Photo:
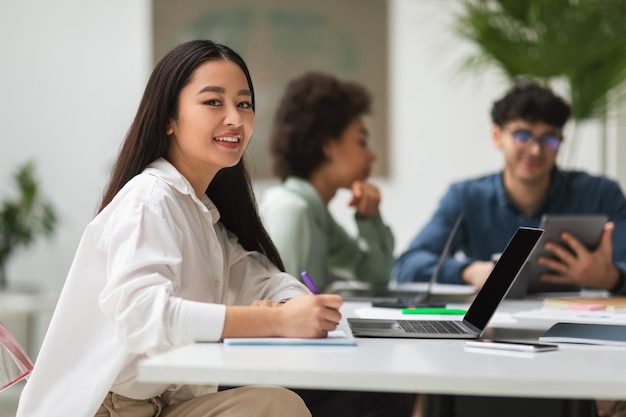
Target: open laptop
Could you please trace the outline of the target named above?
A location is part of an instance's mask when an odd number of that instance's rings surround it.
[[[400,297],[396,299],[377,301],[373,301],[372,305],[375,307],[389,307],[393,308],[416,307],[438,306],[440,304],[432,302],[433,294],[433,287],[437,281],[441,270],[446,259],[449,253],[455,236],[462,220],[464,212],[462,211],[457,217],[453,227],[449,234],[446,242],[431,276],[425,291],[421,293],[414,293],[409,297]]]
[[[512,237],[486,281],[469,308],[462,321],[440,320],[404,320],[347,318],[354,336],[359,337],[414,338],[451,338],[460,339],[479,338],[512,284],[543,233],[542,229],[520,227]]]

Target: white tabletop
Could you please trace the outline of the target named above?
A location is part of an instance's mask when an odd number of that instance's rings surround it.
[[[231,385],[272,384],[296,388],[316,388],[350,390],[433,393],[446,394],[493,395],[525,397],[578,398],[626,398],[626,348],[562,344],[557,352],[523,353],[468,349],[461,340],[428,340],[368,339],[360,338],[354,347],[272,346],[248,346],[226,347],[218,343],[208,343],[188,345],[143,361],[139,367],[139,378],[145,382]],[[517,311],[525,304],[507,302],[498,311]],[[347,311],[363,305],[352,304],[347,307]]]
[[[0,316],[28,314],[53,310],[56,304],[58,298],[58,294],[48,293],[22,292],[0,291]]]

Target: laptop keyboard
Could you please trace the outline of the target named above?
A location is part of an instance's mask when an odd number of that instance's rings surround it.
[[[470,333],[470,330],[460,322],[456,321],[432,321],[410,320],[398,320],[398,322],[405,331],[409,333],[447,334],[463,334]]]

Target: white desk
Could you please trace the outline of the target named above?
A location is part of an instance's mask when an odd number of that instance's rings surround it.
[[[48,293],[39,293],[0,291],[0,316],[27,315],[53,310],[56,304],[58,298],[58,294]]]
[[[296,388],[405,392],[526,397],[602,399],[626,398],[626,348],[573,345],[562,345],[558,351],[532,354],[520,354],[512,352],[466,351],[463,341],[439,340],[360,339],[355,347],[280,347],[274,346],[248,347],[226,347],[218,343],[188,345],[143,361],[139,367],[139,378],[145,382],[235,385],[272,384]],[[525,303],[506,302],[499,310],[519,310]],[[345,308],[350,311],[359,305],[350,302]]]
[[[34,343],[39,341],[36,332],[37,317],[45,313],[51,313],[54,309],[59,295],[54,293],[19,292],[7,291],[0,291],[0,321],[18,319],[25,319],[24,333],[22,342],[25,350],[30,355],[31,359],[35,358],[39,348]],[[19,335],[14,333],[12,329],[14,336],[20,339]]]

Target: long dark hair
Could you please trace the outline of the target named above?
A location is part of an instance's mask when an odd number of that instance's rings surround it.
[[[255,104],[252,80],[246,64],[238,54],[226,46],[207,40],[195,40],[178,45],[165,55],[156,65],[147,84],[136,115],[123,142],[112,171],[111,178],[103,194],[98,212],[102,211],[129,180],[140,173],[151,163],[161,157],[165,157],[168,147],[167,131],[169,119],[178,119],[178,101],[181,90],[190,82],[196,68],[207,61],[216,60],[228,60],[237,64],[245,74],[252,96],[253,109]],[[206,192],[220,212],[220,220],[227,229],[236,235],[244,248],[248,250],[261,252],[280,269],[284,271],[282,260],[261,222],[248,174],[243,159],[235,166],[222,169],[213,179]]]

